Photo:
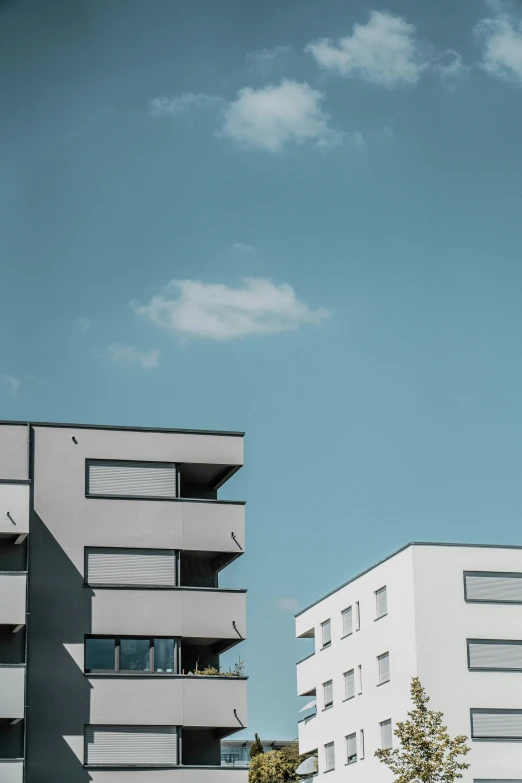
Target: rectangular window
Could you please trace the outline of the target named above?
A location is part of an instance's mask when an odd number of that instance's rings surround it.
[[[344,674],[345,694],[345,700],[350,699],[355,697],[355,673],[353,669]]]
[[[360,604],[358,600],[355,605],[355,630],[359,632],[361,625],[361,621]]]
[[[138,765],[171,767],[178,765],[178,729],[174,726],[99,726],[86,725],[84,731],[84,764],[94,766],[123,766],[128,767]]]
[[[329,619],[322,623],[321,622],[322,638],[322,646],[323,648],[327,647],[331,645],[331,623],[330,619]]]
[[[86,460],[86,495],[128,498],[175,498],[177,494],[177,486],[176,465],[172,463],[95,460]]]
[[[380,723],[381,735],[381,749],[391,749],[393,744],[392,739],[392,723],[391,719],[389,719]]]
[[[85,582],[90,585],[166,586],[176,586],[176,550],[125,548],[85,548]]]
[[[363,760],[365,756],[364,730],[362,728],[359,733],[359,757],[362,761]]]
[[[362,672],[362,665],[358,665],[357,670],[358,668],[358,694],[361,695],[363,691]]]
[[[326,709],[333,706],[333,681],[331,680],[324,683],[323,688],[324,708]]]
[[[343,637],[350,635],[353,631],[353,613],[351,605],[342,612],[342,633]]]
[[[504,709],[471,709],[471,735],[473,739],[510,740],[522,740],[522,710]]]
[[[334,742],[330,742],[332,743],[325,744],[324,748],[325,754],[325,772],[327,772],[335,769],[335,755]]]
[[[465,598],[467,602],[522,604],[522,573],[496,572],[464,572]]]
[[[385,585],[384,587],[380,589],[375,592],[376,604],[376,620],[387,615],[387,589]]]
[[[378,667],[378,681],[379,685],[389,682],[390,678],[390,674],[389,651],[377,657]]]
[[[511,641],[497,640],[468,640],[468,656],[469,668],[472,670],[500,670],[517,672],[522,670],[522,641],[516,640]]]
[[[347,764],[352,764],[357,762],[357,750],[356,733],[352,733],[346,737],[347,757]]]
[[[116,637],[112,638],[102,637],[87,637],[85,641],[85,672],[92,672],[104,671],[108,672],[145,673],[153,671],[159,673],[175,673],[175,655],[176,643],[174,638],[130,638]]]

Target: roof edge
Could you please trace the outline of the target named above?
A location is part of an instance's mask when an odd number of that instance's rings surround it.
[[[246,432],[238,431],[214,430],[187,429],[152,427],[129,426],[121,425],[106,425],[84,424],[59,422],[20,421],[12,420],[0,420],[0,426],[21,426],[48,427],[103,430],[148,432],[207,435],[237,437],[244,437]]]

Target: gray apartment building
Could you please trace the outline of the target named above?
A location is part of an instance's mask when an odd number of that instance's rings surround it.
[[[220,655],[246,637],[246,591],[219,588],[219,572],[245,551],[244,502],[218,499],[218,490],[243,464],[243,433],[10,422],[0,425],[0,783],[247,783],[247,768],[221,766],[221,739],[247,726],[247,677],[196,673],[209,667],[219,668]]]

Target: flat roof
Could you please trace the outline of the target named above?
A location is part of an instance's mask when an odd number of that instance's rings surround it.
[[[237,437],[244,437],[245,433],[240,431],[227,431],[211,430],[189,429],[133,426],[113,425],[101,425],[55,422],[18,421],[8,420],[0,420],[0,425],[26,426],[41,427],[50,427],[84,429],[123,431],[151,432],[162,433],[192,434],[207,435],[213,435]]]
[[[312,603],[308,606],[295,614],[296,618],[313,607],[361,577],[407,549],[414,546],[453,547],[481,548],[498,549],[522,549],[522,545],[483,544],[465,543],[433,542],[410,542],[400,548],[373,565],[358,574]]]

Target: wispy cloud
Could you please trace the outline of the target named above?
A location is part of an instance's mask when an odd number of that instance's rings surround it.
[[[150,104],[150,114],[155,117],[172,117],[177,118],[190,115],[195,111],[205,109],[214,109],[223,105],[224,102],[222,98],[218,96],[204,93],[184,93],[180,95],[172,97],[157,97],[152,100]]]
[[[160,354],[158,350],[153,349],[145,351],[137,348],[136,346],[117,343],[113,343],[107,349],[107,354],[110,359],[116,362],[138,365],[145,369],[152,369],[158,365]]]
[[[465,65],[460,54],[453,50],[447,50],[439,55],[433,63],[433,70],[437,73],[441,80],[450,90],[454,90],[468,73],[470,70],[469,66]]]
[[[246,57],[248,64],[252,67],[259,68],[263,70],[282,60],[290,54],[292,48],[288,45],[281,45],[271,48],[265,48],[249,52]]]
[[[482,60],[481,64],[484,70],[491,75],[506,81],[522,84],[522,19],[504,12],[502,4],[497,2],[487,4],[495,15],[489,18],[482,19],[475,28],[475,34],[482,47]]]
[[[1,375],[0,377],[8,387],[11,394],[15,396],[25,387],[33,389],[38,389],[47,385],[48,381],[38,376],[32,375],[28,375],[21,377],[6,373]]]
[[[145,306],[132,301],[131,306],[136,313],[147,318],[157,326],[182,337],[196,337],[222,341],[254,335],[265,335],[297,330],[303,324],[320,325],[330,314],[325,308],[311,309],[297,297],[293,288],[287,284],[277,285],[265,278],[247,278],[238,287],[207,283],[196,280],[173,280],[162,292],[155,296]]]
[[[85,332],[91,328],[92,324],[92,320],[84,317],[80,317],[75,320],[74,324],[77,329],[82,332]]]
[[[301,607],[300,603],[297,599],[290,597],[283,597],[276,600],[276,607],[279,611],[286,612],[294,613],[298,611]]]
[[[284,147],[291,143],[300,144],[309,140],[319,147],[333,146],[342,140],[342,134],[330,127],[330,115],[323,110],[322,103],[325,97],[323,93],[310,87],[309,83],[283,79],[279,85],[270,85],[257,89],[246,87],[239,91],[237,99],[231,102],[225,111],[222,129],[222,135],[244,147],[254,148],[276,153],[282,151]]]
[[[250,256],[255,254],[255,249],[253,246],[239,242],[234,242],[229,246],[229,251],[235,255],[246,256],[246,255]]]
[[[17,377],[10,374],[3,374],[2,378],[6,384],[7,382],[11,394],[16,395],[20,388],[22,383],[21,379]]]

